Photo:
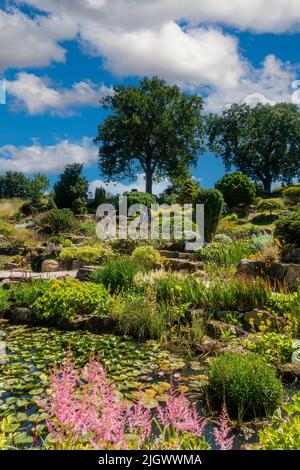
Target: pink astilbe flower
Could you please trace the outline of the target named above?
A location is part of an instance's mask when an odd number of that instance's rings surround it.
[[[167,428],[179,432],[187,432],[195,434],[198,437],[202,437],[206,423],[206,420],[201,417],[197,411],[195,405],[191,405],[190,403],[183,394],[176,395],[172,389],[164,407],[160,406],[157,407],[157,416],[160,423]]]
[[[152,427],[152,414],[150,410],[145,408],[140,402],[135,402],[133,407],[128,409],[127,415],[129,432],[134,433],[138,433],[141,437],[144,442],[150,435]]]
[[[235,438],[233,437],[229,437],[229,434],[231,429],[230,427],[228,414],[225,406],[223,408],[219,418],[219,427],[215,427],[213,433],[214,431],[214,435],[216,442],[220,448],[220,450],[231,450],[233,447],[234,442]]]

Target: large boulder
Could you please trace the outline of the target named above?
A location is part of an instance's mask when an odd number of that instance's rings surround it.
[[[222,336],[224,332],[230,331],[230,333],[234,336],[243,336],[245,333],[242,328],[239,327],[228,323],[217,320],[210,320],[207,324],[207,332],[209,336],[215,339],[220,339]]]
[[[275,283],[286,284],[290,289],[295,290],[297,289],[299,284],[300,278],[300,264],[291,264],[285,263],[275,262],[270,265],[266,264],[264,261],[258,260],[243,260],[238,264],[237,271],[237,275],[256,276],[265,276],[270,279],[271,282]]]
[[[175,259],[168,259],[166,265],[170,268],[175,271],[179,271],[183,270],[184,271],[195,272],[203,267],[203,263],[198,261],[194,261],[185,259],[173,258]]]
[[[300,378],[300,364],[299,364],[288,363],[281,366],[280,371],[282,375],[285,380],[294,382],[295,380],[299,380]]]
[[[43,273],[52,272],[56,272],[60,270],[60,266],[58,261],[54,260],[45,260],[44,262],[43,260],[41,271]]]
[[[278,330],[282,328],[286,323],[285,319],[281,317],[266,310],[258,309],[253,310],[245,313],[244,318],[245,323],[252,327],[259,328],[262,323],[266,324],[270,322],[270,324],[273,330]]]
[[[285,263],[287,263],[300,264],[300,248],[293,248],[283,252],[282,258]]]

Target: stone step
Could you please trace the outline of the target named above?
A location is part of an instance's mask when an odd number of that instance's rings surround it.
[[[77,275],[76,278],[81,281],[88,281],[93,273],[98,269],[99,269],[99,266],[93,265],[89,265],[91,266],[84,266],[78,269]]]
[[[162,256],[168,259],[177,259],[192,260],[197,261],[197,253],[193,252],[183,252],[167,250],[159,250],[159,251],[161,255]]]
[[[77,270],[73,270],[71,271],[62,271],[42,273],[38,273],[30,271],[0,271],[0,282],[5,280],[20,281],[29,281],[39,279],[48,280],[53,279],[57,279],[67,277],[67,276],[75,278],[77,274]]]
[[[199,261],[193,261],[185,259],[179,259],[170,258],[167,262],[167,268],[170,268],[175,271],[179,271],[183,270],[191,272],[196,272],[197,270],[201,270],[203,266],[203,263]]]

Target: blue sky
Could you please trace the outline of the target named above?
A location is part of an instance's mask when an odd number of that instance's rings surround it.
[[[97,150],[91,141],[96,134],[98,125],[107,114],[98,104],[100,97],[110,93],[112,85],[138,83],[139,78],[145,75],[157,75],[179,85],[183,91],[197,93],[205,98],[205,112],[220,112],[228,104],[245,101],[250,104],[261,102],[272,103],[286,101],[299,103],[298,85],[293,83],[300,78],[299,59],[300,29],[300,2],[293,0],[256,0],[252,2],[241,0],[144,0],[48,0],[7,1],[0,0],[0,77],[5,82],[7,97],[6,105],[0,105],[0,173],[10,170],[22,171],[29,175],[39,171],[46,173],[53,183],[66,163],[85,162],[85,173],[91,183],[91,190],[101,183],[102,178],[97,167]],[[204,187],[211,187],[224,173],[222,162],[209,153],[199,157],[198,166],[191,171]],[[125,191],[127,182],[111,184],[107,187],[114,192]],[[143,188],[143,178],[141,174],[131,187]],[[168,183],[161,183],[155,190],[160,191]]]

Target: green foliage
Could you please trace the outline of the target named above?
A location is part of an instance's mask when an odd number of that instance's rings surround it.
[[[8,305],[8,294],[7,290],[0,286],[0,316],[1,316],[3,312]]]
[[[130,192],[123,195],[127,197],[127,204],[128,208],[133,205],[136,204],[142,204],[145,206],[150,208],[152,204],[156,204],[156,197],[151,194],[142,192]]]
[[[129,295],[123,301],[117,298],[112,309],[112,314],[118,319],[118,327],[121,334],[128,334],[136,338],[142,339],[149,338],[161,338],[166,334],[167,322],[163,309],[159,309],[156,303],[151,301],[143,296]]]
[[[198,195],[196,201],[197,204],[204,204],[204,234],[206,242],[211,242],[213,239],[217,229],[219,221],[220,221],[224,207],[224,200],[222,195],[220,191],[216,190],[201,190]]]
[[[235,172],[225,176],[215,185],[216,189],[220,190],[223,195],[225,201],[228,206],[231,207],[242,205],[248,206],[254,202],[256,195],[256,189],[255,185],[251,182],[247,176],[239,172]]]
[[[286,217],[282,218],[276,222],[276,226],[274,236],[278,238],[288,244],[293,244],[300,247],[300,210],[297,210]]]
[[[291,294],[287,294],[276,292],[271,292],[268,297],[267,302],[267,306],[271,311],[280,315],[283,315],[292,311],[296,310],[296,304],[298,304],[298,309],[300,306],[300,291]]]
[[[42,200],[45,195],[45,192],[49,189],[50,185],[50,182],[46,176],[39,173],[35,175],[33,179],[29,181],[29,203],[33,208],[37,209],[41,208],[42,204]]]
[[[221,356],[218,356],[211,361],[208,373],[208,400],[213,407],[219,409],[225,404],[230,416],[238,419],[239,423],[244,419],[268,415],[276,408],[283,393],[283,387],[280,381],[277,377],[275,368],[270,366],[261,358],[254,354],[243,355],[235,353],[227,353]]]
[[[180,204],[192,204],[197,198],[201,189],[197,182],[191,179],[185,179],[181,184],[178,193],[177,202]]]
[[[253,252],[255,253],[261,251],[266,245],[270,245],[274,243],[274,239],[272,235],[268,234],[263,234],[259,235],[252,235],[250,242],[252,247],[253,247]]]
[[[282,363],[289,362],[294,350],[293,347],[291,338],[282,334],[274,332],[265,332],[258,337],[253,339],[250,336],[249,339],[245,340],[245,344],[248,350],[256,353],[265,359],[267,363],[272,364],[278,366]]]
[[[271,216],[273,212],[284,208],[284,202],[280,199],[276,199],[272,198],[274,199],[264,199],[259,202],[257,206],[258,211],[261,212],[269,212]]]
[[[80,235],[92,237],[95,236],[96,232],[96,225],[95,221],[91,220],[86,220],[82,222],[78,228],[78,231],[77,231]]]
[[[161,256],[158,250],[151,246],[142,246],[140,247],[136,247],[131,256],[131,259],[135,262],[142,268],[149,270],[154,269],[156,266],[164,264]]]
[[[300,148],[300,115],[297,105],[282,103],[274,106],[258,104],[254,107],[244,104],[235,104],[223,111],[222,115],[211,115],[208,120],[208,129],[210,149],[223,159],[225,165],[228,170],[233,167],[255,181],[262,182],[265,192],[270,193],[273,182],[280,181],[285,184],[290,182],[300,173],[300,162],[299,158]]]
[[[6,221],[4,219],[0,218],[0,235],[7,237],[11,235],[13,231],[13,226]]]
[[[15,307],[19,307],[30,308],[38,298],[42,296],[46,290],[48,290],[50,285],[49,281],[39,280],[35,280],[30,282],[22,282],[16,285],[13,285],[10,291],[9,296],[10,303]]]
[[[123,255],[131,255],[135,249],[135,248],[149,244],[149,246],[153,246],[153,242],[148,240],[125,238],[127,239],[120,239],[116,238],[116,239],[111,241],[110,244],[113,250]]]
[[[73,279],[68,279],[64,281],[55,280],[50,283],[48,288],[44,291],[43,295],[37,298],[32,307],[34,313],[38,318],[47,320],[52,319],[58,322],[62,320],[73,320],[79,315],[88,315],[96,312],[100,315],[105,315],[109,309],[110,297],[108,292],[104,286],[87,282],[83,283]]]
[[[300,394],[298,393],[293,398],[291,404],[284,405],[282,409],[277,410],[272,418],[272,425],[266,427],[261,431],[259,433],[260,448],[264,450],[294,450],[299,451],[300,447]]]
[[[60,259],[70,262],[74,260],[77,260],[88,263],[99,263],[104,255],[107,255],[111,252],[105,247],[83,246],[72,246],[64,248],[60,254]]]
[[[0,197],[9,199],[12,198],[17,198],[26,199],[29,194],[29,179],[25,177],[23,173],[19,172],[13,172],[9,171],[4,175],[0,177]]]
[[[132,287],[134,276],[143,269],[134,261],[127,257],[119,257],[121,258],[114,259],[107,261],[97,270],[91,275],[91,282],[102,284],[108,288],[114,293],[120,292],[122,290],[128,290]]]
[[[98,208],[98,206],[105,203],[106,201],[106,192],[104,188],[102,187],[97,187],[95,191],[94,204],[95,208]]]
[[[285,198],[289,199],[287,200],[295,204],[299,204],[300,202],[300,185],[296,186],[292,186],[286,189],[283,193]]]
[[[216,263],[222,265],[226,265],[238,264],[242,259],[246,258],[254,252],[251,242],[244,240],[238,241],[238,240],[231,243],[221,244],[217,243],[213,243],[203,248],[198,251],[198,256],[199,260],[203,261]]]
[[[99,147],[99,161],[101,172],[110,178],[114,177],[135,179],[137,170],[141,169],[146,175],[146,192],[152,193],[153,180],[168,177],[181,176],[186,173],[189,166],[196,163],[197,155],[203,150],[204,134],[204,125],[202,115],[203,99],[195,95],[181,93],[179,86],[169,86],[165,81],[153,76],[153,78],[143,78],[138,87],[132,86],[114,86],[114,93],[103,99],[102,103],[105,108],[113,111],[99,127],[98,135],[95,140]]]
[[[71,240],[67,238],[66,238],[62,235],[57,234],[55,235],[54,235],[49,238],[49,242],[52,243],[56,245],[60,245],[64,247],[69,247],[73,246],[73,244]]]
[[[81,214],[86,212],[87,204],[88,183],[85,177],[81,175],[83,168],[83,164],[76,164],[67,165],[61,175],[59,181],[54,185],[55,196],[54,200],[58,208],[61,209],[67,208],[76,214]]]
[[[52,209],[52,210],[39,214],[36,218],[36,222],[39,226],[44,232],[58,234],[61,232],[69,232],[76,228],[77,223],[76,219],[70,209]]]

